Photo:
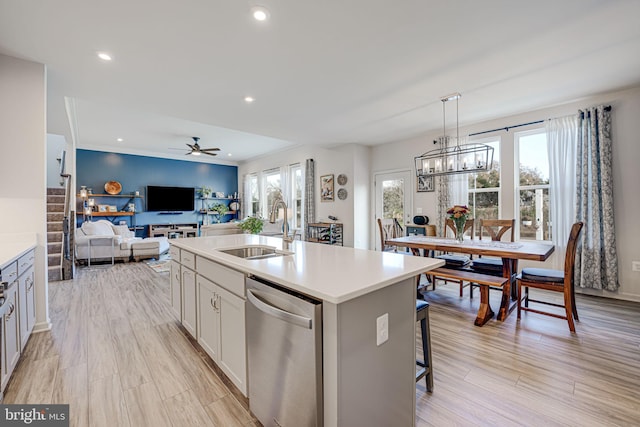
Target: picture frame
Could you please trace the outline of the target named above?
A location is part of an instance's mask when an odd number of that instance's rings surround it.
[[[324,175],[320,177],[320,187],[321,191],[320,200],[322,202],[334,202],[334,174],[327,174],[329,175]]]
[[[434,176],[418,176],[417,179],[417,192],[434,192],[435,190],[434,180]]]
[[[117,212],[117,207],[114,205],[108,205],[108,212]]]
[[[109,211],[109,205],[106,205],[100,204],[96,207],[98,208],[98,212],[102,212],[104,213]]]

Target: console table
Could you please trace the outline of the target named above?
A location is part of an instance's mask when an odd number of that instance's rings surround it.
[[[149,237],[165,237],[169,239],[175,238],[192,237],[198,237],[198,223],[186,223],[184,224],[149,224]]]

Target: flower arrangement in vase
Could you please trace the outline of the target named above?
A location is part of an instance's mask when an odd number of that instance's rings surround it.
[[[448,217],[453,221],[455,228],[455,237],[458,242],[462,243],[463,239],[465,224],[471,213],[470,209],[465,205],[455,205],[447,210]]]

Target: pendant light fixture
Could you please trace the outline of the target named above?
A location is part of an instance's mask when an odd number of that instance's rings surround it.
[[[461,93],[454,93],[441,98],[443,109],[443,136],[433,143],[440,143],[439,148],[427,152],[415,158],[416,176],[430,176],[489,171],[492,167],[493,157],[493,147],[485,144],[477,143],[472,143],[460,145],[459,132],[459,118],[458,107]],[[449,101],[456,100],[456,138],[455,145],[449,147],[449,143],[450,137],[446,136],[446,111],[445,104]]]

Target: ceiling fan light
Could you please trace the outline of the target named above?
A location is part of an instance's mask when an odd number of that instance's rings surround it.
[[[193,151],[192,150],[191,155],[198,156],[201,154],[199,151]]]

